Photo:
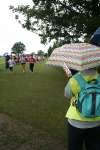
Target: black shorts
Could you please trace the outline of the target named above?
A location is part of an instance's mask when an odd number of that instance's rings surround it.
[[[77,128],[72,126],[68,123],[68,150],[84,150],[82,149],[84,144],[84,147],[85,145],[86,150],[99,150],[100,148],[100,126],[92,128],[84,129]]]

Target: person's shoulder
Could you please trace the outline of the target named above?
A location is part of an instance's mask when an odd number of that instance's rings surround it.
[[[73,81],[77,79],[74,78],[77,78],[79,75],[80,77],[80,72],[77,73],[70,78],[69,81]]]
[[[77,73],[71,77],[69,81],[69,86],[70,84],[71,89],[75,95],[77,93],[80,91],[80,86],[78,82],[75,77],[79,76],[80,73]]]
[[[73,87],[73,86],[76,87],[78,86],[78,81],[76,79],[80,74],[80,72],[77,73],[70,78],[69,81],[70,86]]]

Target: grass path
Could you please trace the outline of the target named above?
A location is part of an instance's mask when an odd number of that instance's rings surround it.
[[[46,66],[44,62],[41,63],[37,63],[35,66],[34,71],[33,73],[29,72],[28,67],[27,65],[27,71],[23,74],[20,65],[16,66],[13,73],[10,72],[5,70],[3,65],[0,65],[0,93],[1,97],[0,104],[0,111],[3,115],[4,114],[16,122],[17,129],[16,128],[16,127],[12,129],[10,134],[12,140],[9,140],[8,135],[8,128],[7,126],[7,131],[6,133],[4,129],[2,132],[3,134],[5,133],[4,141],[1,141],[0,144],[2,147],[4,144],[9,146],[1,149],[0,150],[10,150],[14,149],[19,150],[32,150],[34,146],[34,150],[55,150],[55,145],[57,148],[57,150],[65,150],[66,148],[67,138],[67,134],[65,120],[65,116],[64,118],[67,108],[67,104],[66,100],[64,96],[64,88],[67,80],[62,69],[60,68]],[[20,132],[17,136],[17,133],[12,130],[21,130],[22,127],[22,132]],[[15,145],[12,149],[11,146],[11,145]],[[18,149],[17,149],[18,145],[20,145]],[[23,135],[23,131],[25,135]]]
[[[0,64],[4,64],[4,58],[2,56],[0,59]]]

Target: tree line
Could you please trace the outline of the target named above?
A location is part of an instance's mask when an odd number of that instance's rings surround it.
[[[26,49],[25,43],[24,45],[22,42],[18,42],[14,43],[14,44],[11,49],[13,53],[17,54],[19,57],[19,54],[23,54]],[[46,56],[48,55],[41,50],[40,49],[37,53],[38,56]],[[34,52],[33,51],[33,53],[34,53]]]
[[[33,5],[32,6],[28,5],[21,5],[17,7],[11,6],[10,5],[10,9],[15,13],[16,18],[23,28],[27,28],[26,29],[36,33],[37,34],[41,37],[41,43],[46,44],[52,41],[53,41],[54,45],[48,49],[48,53],[50,56],[50,54],[54,48],[63,45],[61,44],[76,42],[81,42],[81,38],[84,42],[89,42],[89,40],[94,31],[100,26],[100,1],[98,0],[31,0],[33,1]],[[20,15],[22,15],[25,17],[24,22],[20,19]]]

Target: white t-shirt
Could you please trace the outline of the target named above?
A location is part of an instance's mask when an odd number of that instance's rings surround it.
[[[9,62],[9,67],[13,67],[15,64],[14,60],[10,59],[9,58],[8,64]]]

